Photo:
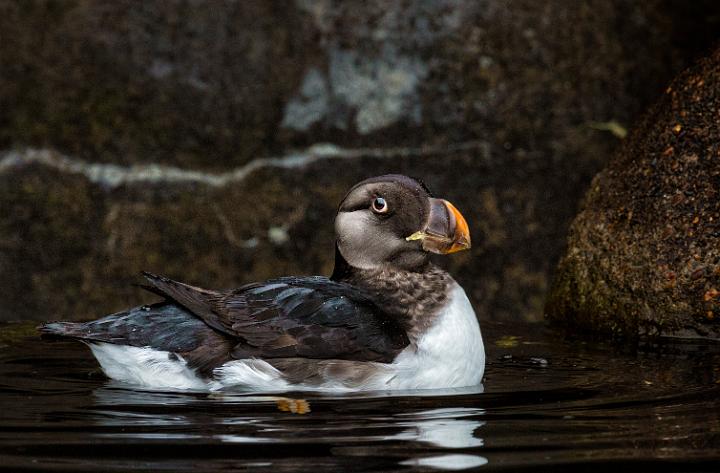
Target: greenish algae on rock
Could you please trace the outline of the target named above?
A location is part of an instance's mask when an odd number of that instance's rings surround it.
[[[628,140],[606,169],[596,176],[570,232],[567,254],[561,260],[546,308],[547,315],[554,320],[595,333],[635,338],[639,335],[670,335],[720,338],[720,128],[718,124],[720,109],[720,49],[680,75],[668,88],[661,99],[634,130]]]

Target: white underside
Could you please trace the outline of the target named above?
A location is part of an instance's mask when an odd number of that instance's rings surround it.
[[[451,295],[450,303],[434,324],[416,343],[411,345],[398,355],[394,362],[389,364],[369,362],[373,369],[373,374],[360,382],[329,377],[321,385],[289,384],[277,369],[261,359],[248,359],[229,362],[216,369],[212,380],[204,380],[196,375],[181,357],[147,347],[135,347],[102,343],[89,344],[93,353],[107,376],[120,381],[155,388],[215,390],[230,387],[253,391],[278,392],[293,390],[306,390],[332,392],[452,388],[479,385],[484,372],[485,354],[479,326],[474,312],[462,288],[456,285]]]

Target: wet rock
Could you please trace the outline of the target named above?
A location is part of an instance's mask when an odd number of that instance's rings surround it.
[[[131,1],[69,2],[46,0],[23,2],[2,2],[0,61],[1,68],[0,93],[4,111],[0,141],[4,144],[50,144],[70,154],[98,161],[121,163],[156,162],[219,168],[278,150],[274,137],[283,113],[279,105],[290,99],[301,81],[306,64],[314,62],[314,31],[297,8],[283,2],[174,2],[154,1],[138,4]]]
[[[427,184],[439,194],[459,204],[476,237],[473,250],[437,260],[450,269],[474,299],[478,311],[498,317],[512,316],[510,309],[539,303],[526,297],[540,298],[537,280],[543,281],[543,260],[532,255],[543,255],[552,229],[537,226],[538,213],[514,213],[535,201],[540,213],[548,214],[560,194],[561,178],[556,181],[557,194],[545,192],[547,182],[542,173],[528,172],[524,158],[509,157],[514,172],[497,177],[508,162],[492,163],[481,149],[420,151],[403,154],[368,153],[359,157],[318,160],[296,168],[261,167],[240,180],[224,180],[205,174],[197,181],[178,180],[174,173],[152,175],[151,179],[141,171],[106,176],[95,167],[64,166],[59,170],[43,164],[25,164],[21,161],[0,173],[0,208],[10,210],[0,229],[4,246],[0,256],[1,275],[9,283],[0,285],[3,318],[84,318],[155,300],[133,286],[141,270],[148,270],[202,285],[228,287],[285,274],[330,274],[333,261],[333,220],[337,206],[350,184],[368,176],[368,168],[377,173],[399,172],[427,177]],[[515,262],[507,269],[497,250],[510,242],[518,249],[508,257]],[[509,190],[517,180],[525,183],[522,195]],[[459,176],[442,176],[449,165]],[[520,230],[533,224],[535,228],[529,237]],[[532,306],[519,312],[525,316],[539,309]],[[478,160],[485,162],[483,175],[477,172]],[[475,189],[483,189],[476,201],[470,201]],[[487,263],[481,270],[475,263],[481,259]],[[501,287],[496,286],[504,278],[512,278]],[[510,218],[503,212],[513,212],[517,218]],[[74,204],[65,209],[65,200]]]
[[[667,89],[660,100],[635,130],[607,168],[595,177],[580,213],[572,225],[567,253],[560,263],[547,308],[548,315],[555,320],[596,333],[630,336],[654,334],[720,338],[720,302],[718,298],[720,283],[720,131],[717,124],[720,102],[720,49],[679,76]]]
[[[706,1],[689,8],[668,0],[637,3],[620,0],[552,3],[545,5],[525,0],[480,2],[448,0],[406,3],[310,1],[144,2],[140,5],[128,0],[84,2],[33,0],[22,2],[0,1],[0,104],[0,145],[48,146],[88,160],[126,164],[149,162],[217,169],[245,163],[256,157],[283,153],[288,146],[307,146],[325,140],[345,146],[402,146],[483,138],[512,147],[582,149],[583,161],[594,162],[598,157],[584,148],[598,145],[595,133],[585,133],[587,123],[614,120],[625,123],[664,85],[664,81],[688,51],[676,49],[678,25],[692,24],[694,37],[711,23],[713,4]],[[624,45],[633,43],[632,54]]]
[[[276,275],[329,273],[332,262],[332,217],[346,189],[362,178],[386,172],[402,172],[423,178],[437,193],[454,201],[470,221],[474,249],[438,261],[449,268],[466,289],[482,318],[539,320],[549,276],[561,252],[566,229],[589,182],[619,142],[616,132],[629,124],[703,42],[681,43],[689,24],[697,39],[715,36],[713,2],[695,3],[691,9],[675,1],[630,2],[625,0],[545,3],[532,1],[344,2],[132,2],[126,1],[60,2],[48,0],[0,1],[0,229],[0,308],[2,318],[85,318],[151,300],[130,285],[143,268],[206,286],[227,287]]]

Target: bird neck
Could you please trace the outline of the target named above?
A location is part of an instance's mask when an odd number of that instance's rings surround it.
[[[360,267],[349,262],[344,256],[341,250],[338,242],[335,243],[335,263],[333,272],[330,278],[335,281],[341,281],[348,278],[357,273],[389,269],[402,272],[417,273],[423,273],[428,267],[432,266],[429,261],[428,254],[423,251],[407,251],[399,253],[387,261],[376,266],[370,267]]]
[[[421,333],[435,321],[440,309],[448,299],[455,282],[447,272],[431,263],[426,264],[417,270],[400,269],[389,265],[374,269],[363,269],[351,267],[336,248],[335,268],[331,280],[346,283],[361,289],[373,299],[380,308],[403,326],[412,340]]]

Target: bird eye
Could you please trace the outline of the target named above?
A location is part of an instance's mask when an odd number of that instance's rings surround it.
[[[378,197],[373,200],[372,205],[372,210],[376,213],[380,214],[384,214],[388,212],[388,205],[385,199],[381,197]]]

